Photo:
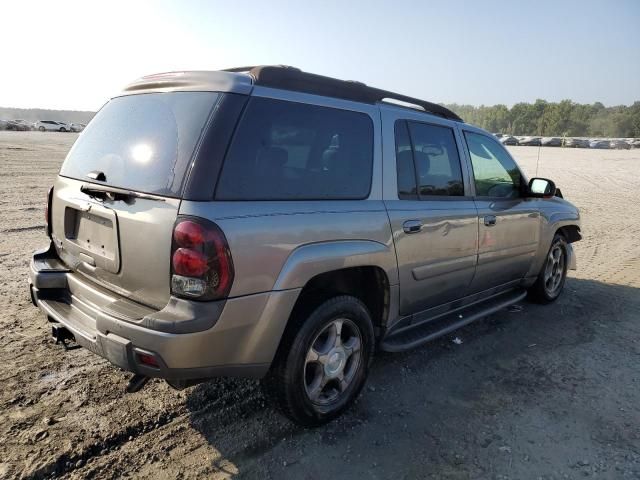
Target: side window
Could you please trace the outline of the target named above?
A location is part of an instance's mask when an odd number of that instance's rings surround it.
[[[289,200],[362,199],[368,196],[371,184],[373,163],[373,125],[369,116],[363,113],[265,98],[253,97],[250,101],[240,121],[226,157],[216,191],[216,198],[222,200]]]
[[[476,195],[481,196],[512,198],[520,196],[521,183],[522,179],[520,169],[499,143],[484,135],[470,132],[464,132],[471,159],[475,181]]]
[[[416,122],[397,121],[396,126],[396,159],[399,199],[415,199],[419,197],[438,196],[464,196],[464,187],[460,159],[452,128]],[[416,173],[418,177],[416,182]]]

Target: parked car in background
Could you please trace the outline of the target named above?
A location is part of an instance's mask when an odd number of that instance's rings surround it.
[[[610,148],[615,149],[630,149],[631,145],[624,140],[620,139],[615,139],[617,140],[612,140],[610,143]]]
[[[27,131],[31,130],[31,125],[27,122],[26,121],[21,119],[16,119],[18,120],[11,120],[7,122],[6,128],[7,130],[20,131]]]
[[[71,131],[74,132],[81,132],[86,126],[85,124],[71,123],[70,126]]]
[[[544,146],[554,147],[558,147],[562,145],[562,139],[557,137],[545,137],[541,139],[541,145]]]
[[[500,138],[499,139],[505,136],[505,134],[499,133],[495,133],[493,134],[496,138]]]
[[[504,145],[516,146],[519,145],[518,139],[512,136],[503,136],[498,140]]]
[[[640,148],[640,139],[639,139],[635,138],[637,139],[633,139],[628,142],[632,149],[633,148]]]
[[[585,139],[575,138],[565,138],[564,141],[563,145],[564,147],[575,148],[589,148],[589,140]]]
[[[48,120],[41,120],[34,124],[34,128],[42,132],[47,131],[54,131],[67,132],[71,131],[71,127],[67,124],[60,122]]]
[[[133,374],[128,391],[139,391],[150,377],[164,378],[177,389],[223,375],[260,378],[265,393],[289,418],[307,427],[334,419],[357,398],[365,382],[374,351],[399,352],[414,348],[529,297],[541,303],[551,303],[561,295],[568,269],[576,269],[572,243],[581,239],[579,211],[545,178],[527,178],[506,149],[489,132],[465,123],[452,111],[431,102],[281,66],[265,66],[217,72],[187,72],[143,77],[104,105],[70,151],[49,193],[46,229],[49,245],[34,255],[29,272],[31,299],[45,314],[58,341],[72,340]],[[396,105],[384,99],[397,99],[412,107]],[[171,86],[157,92],[159,79]],[[561,317],[559,309],[546,315]]]
[[[519,145],[523,146],[540,146],[541,144],[541,137],[524,137],[519,140]]]
[[[5,130],[8,123],[8,121],[0,119],[0,130]]]
[[[599,149],[610,149],[611,147],[611,143],[609,140],[599,139],[594,139],[590,141],[589,146],[590,148]]]

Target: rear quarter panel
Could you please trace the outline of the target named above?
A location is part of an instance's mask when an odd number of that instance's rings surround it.
[[[397,266],[387,214],[382,201],[254,202],[217,202],[209,204],[198,202],[182,202],[180,213],[207,218],[218,224],[226,235],[232,255],[236,276],[229,296],[233,297],[274,290],[282,290],[301,287],[311,278],[320,273],[346,267],[365,265],[375,265],[385,270],[391,285],[397,284]]]

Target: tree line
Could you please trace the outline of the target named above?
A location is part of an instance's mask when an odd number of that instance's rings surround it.
[[[640,137],[640,101],[636,101],[630,106],[621,106],[605,107],[600,101],[593,104],[578,104],[566,99],[560,102],[549,102],[539,99],[532,103],[518,103],[509,108],[505,105],[479,106],[452,104],[445,106],[461,116],[465,122],[479,126],[491,132],[520,135],[622,138]],[[0,107],[0,118],[7,120],[19,118],[29,121],[36,121],[41,119],[80,123],[87,123],[93,116],[95,112],[6,108]]]
[[[451,104],[446,106],[463,118],[465,122],[476,125],[491,132],[519,135],[586,137],[602,137],[619,138],[640,137],[640,101],[636,101],[630,106],[621,106],[605,107],[600,101],[593,104],[578,104],[566,99],[560,102],[549,102],[539,99],[532,103],[518,103],[509,108],[505,105],[478,106]]]

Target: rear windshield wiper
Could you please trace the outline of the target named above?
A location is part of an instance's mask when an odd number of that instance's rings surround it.
[[[113,200],[111,201],[120,200],[129,201],[135,198],[146,199],[158,201],[165,201],[164,198],[146,194],[124,189],[103,185],[85,183],[80,187],[80,191],[95,198]]]

